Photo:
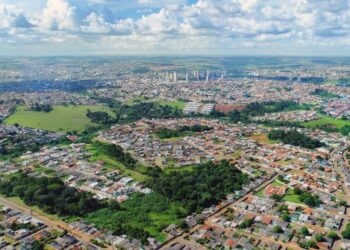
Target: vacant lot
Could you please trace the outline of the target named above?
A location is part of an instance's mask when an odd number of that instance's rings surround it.
[[[157,102],[162,106],[166,106],[167,105],[173,108],[176,108],[182,110],[185,108],[186,104],[185,102],[179,101],[170,101],[162,100]]]
[[[333,126],[339,129],[347,125],[349,125],[350,127],[350,121],[345,121],[340,119],[336,119],[328,116],[323,116],[323,117],[317,120],[315,120],[303,123],[301,124],[307,127],[313,127],[313,128],[322,126],[329,125]]]
[[[272,140],[270,140],[266,134],[263,134],[257,133],[252,135],[251,134],[250,139],[251,139],[257,142],[267,144],[273,144],[278,143],[278,141]]]
[[[77,131],[80,132],[87,128],[88,126],[92,126],[97,124],[92,123],[86,115],[88,108],[92,111],[105,111],[113,114],[108,107],[95,105],[97,106],[80,105],[76,106],[64,106],[60,105],[58,106],[54,106],[52,111],[48,113],[42,112],[36,112],[28,110],[25,106],[18,106],[15,113],[6,120],[4,123],[12,125],[17,123],[22,126],[40,129],[57,132]]]

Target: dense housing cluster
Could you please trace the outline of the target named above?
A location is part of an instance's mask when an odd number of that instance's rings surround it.
[[[208,59],[204,65],[198,62],[204,59],[145,58],[142,62],[133,58],[123,60],[99,58],[82,62],[74,58],[58,59],[14,59],[0,71],[0,229],[0,248],[19,249],[163,249],[171,250],[192,249],[350,249],[350,198],[350,86],[349,63],[344,59],[342,65],[330,58],[317,63],[310,59],[275,58],[254,66],[244,59]]]

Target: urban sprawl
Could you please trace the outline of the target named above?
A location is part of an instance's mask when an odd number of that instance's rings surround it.
[[[40,58],[34,59],[11,59],[7,67],[0,67],[0,249],[165,249],[169,250],[196,249],[350,249],[350,60],[339,64],[336,59],[329,58],[321,63],[290,58],[285,60],[275,57],[276,63],[270,65],[272,59],[254,66],[243,58],[231,58],[223,61],[213,58],[202,59],[148,58],[97,58],[93,60]],[[0,60],[0,66],[7,63]]]

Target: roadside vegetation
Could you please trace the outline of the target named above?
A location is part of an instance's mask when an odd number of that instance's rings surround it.
[[[96,200],[93,195],[87,192],[79,192],[74,188],[65,186],[62,180],[57,178],[38,177],[40,178],[31,177],[20,172],[20,173],[13,175],[0,181],[0,193],[6,196],[11,197],[16,196],[22,199],[26,205],[33,206],[37,206],[45,212],[51,214],[56,214],[60,216],[79,216],[107,206],[107,203]]]

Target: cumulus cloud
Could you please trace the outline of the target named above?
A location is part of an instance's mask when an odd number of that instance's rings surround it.
[[[201,49],[205,47],[212,48],[254,47],[268,46],[278,43],[298,46],[302,44],[335,44],[350,45],[350,0],[285,0],[281,1],[269,0],[205,0],[191,1],[190,5],[187,0],[70,0],[41,0],[43,7],[39,13],[26,12],[17,5],[2,4],[0,0],[0,33],[1,43],[8,41],[19,43],[23,41],[29,43],[32,39],[36,44],[41,41],[47,43],[51,41],[58,43],[76,39],[80,41],[88,36],[90,41],[98,41],[102,43],[111,43],[118,48],[132,46],[146,48],[166,48],[176,50],[190,50],[196,47]]]
[[[24,11],[19,8],[15,6],[1,4],[1,1],[0,4],[0,29],[3,28],[29,28],[33,27],[33,25],[27,18],[24,13]]]
[[[154,35],[166,33],[172,33],[174,34],[178,32],[179,24],[176,15],[175,15],[170,11],[165,9],[161,9],[158,13],[154,13],[146,16],[142,16],[142,17],[137,23],[138,28],[138,32],[141,34],[154,34]]]
[[[76,7],[70,5],[68,1],[64,0],[48,0],[47,4],[43,12],[41,19],[41,25],[45,28],[51,30],[75,30],[77,25],[76,12]]]

